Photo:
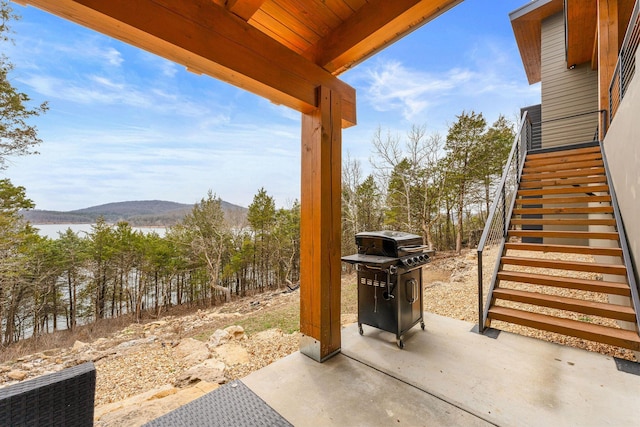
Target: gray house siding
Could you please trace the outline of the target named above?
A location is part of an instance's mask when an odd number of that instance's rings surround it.
[[[572,115],[596,111],[598,107],[598,78],[597,71],[592,71],[590,63],[578,65],[571,69],[567,69],[565,50],[565,34],[563,13],[559,13],[542,21],[542,51],[541,86],[542,108],[542,147],[546,148],[563,145],[593,141],[598,125],[598,115],[594,113],[569,119],[556,120]]]
[[[571,69],[567,68],[565,49],[565,30],[563,13],[559,13],[542,21],[542,63],[541,73],[542,127],[542,148],[547,148],[593,141],[598,125],[598,117],[596,113],[565,119],[566,117],[598,110],[598,79],[597,72],[592,70],[590,64],[580,64]],[[546,238],[543,243],[556,244],[588,244],[588,240],[581,241],[551,238]],[[586,231],[588,227],[576,226],[571,228],[576,231]],[[559,229],[557,226],[545,226],[544,229],[549,231]],[[561,205],[545,204],[545,207],[564,207]],[[582,206],[575,203],[574,207]]]

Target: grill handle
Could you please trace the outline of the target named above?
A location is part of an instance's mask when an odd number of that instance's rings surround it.
[[[397,267],[391,265],[387,271],[387,290],[383,293],[383,297],[385,300],[389,300],[395,298],[393,294],[393,288],[395,287],[395,283],[394,282],[394,287],[391,287],[391,275],[395,274],[397,271]]]
[[[423,252],[429,249],[428,245],[411,245],[409,246],[402,246],[398,247],[398,251],[404,251],[408,253]]]
[[[407,300],[410,304],[413,304],[418,299],[419,295],[418,296],[419,290],[419,285],[417,280],[413,278],[411,278],[405,282],[405,292]],[[410,291],[409,291],[408,285],[412,286]]]

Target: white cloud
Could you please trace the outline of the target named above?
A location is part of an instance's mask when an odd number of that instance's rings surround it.
[[[121,53],[112,47],[109,47],[103,52],[104,58],[110,65],[115,66],[117,67],[121,65],[124,60],[123,59]]]
[[[463,110],[482,112],[488,120],[492,120],[500,114],[510,115],[521,106],[533,104],[539,102],[539,85],[530,86],[526,81],[517,49],[513,43],[507,44],[503,41],[487,37],[476,40],[475,44],[468,47],[468,51],[460,53],[455,61],[447,61],[456,65],[443,70],[440,63],[431,61],[421,62],[418,68],[409,64],[408,60],[388,59],[383,57],[369,65],[365,64],[351,76],[362,97],[374,110],[392,115],[397,112],[406,122],[421,121],[426,116],[432,126],[443,128],[447,120],[451,120]]]
[[[385,62],[379,62],[373,67],[365,70],[365,80],[367,84],[365,91],[365,99],[378,111],[400,110],[405,119],[411,120],[428,108],[436,104],[438,99],[444,97],[455,88],[475,78],[475,74],[466,69],[454,68],[440,75],[411,69],[396,60]]]

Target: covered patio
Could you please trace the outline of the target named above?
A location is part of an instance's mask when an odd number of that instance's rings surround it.
[[[473,324],[429,314],[425,315],[426,330],[412,329],[405,350],[397,348],[394,335],[368,328],[361,338],[356,324],[340,328],[341,129],[356,125],[356,92],[336,77],[451,8],[463,0],[189,0],[181,1],[159,0],[17,0],[21,3],[32,5],[182,64],[192,71],[219,79],[301,112],[301,330],[300,351],[244,378],[241,382],[291,424],[298,426],[311,425],[637,425],[640,418],[640,376],[620,371],[610,357],[503,332],[495,338],[471,332]]]
[[[187,0],[183,1],[157,0],[16,0],[21,4],[34,6],[183,65],[194,73],[208,75],[260,95],[276,104],[287,106],[302,113],[301,134],[301,227],[300,235],[301,305],[301,352],[319,362],[337,354],[341,347],[340,314],[342,129],[356,125],[356,91],[336,76],[353,67],[461,2],[463,0],[338,0],[315,1],[285,0]]]

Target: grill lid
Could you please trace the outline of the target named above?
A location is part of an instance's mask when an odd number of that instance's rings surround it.
[[[383,230],[384,231],[363,232],[356,234],[355,239],[359,254],[366,255],[372,255],[388,257],[397,257],[402,256],[413,250],[423,250],[422,239],[420,236],[409,233],[397,231]]]

